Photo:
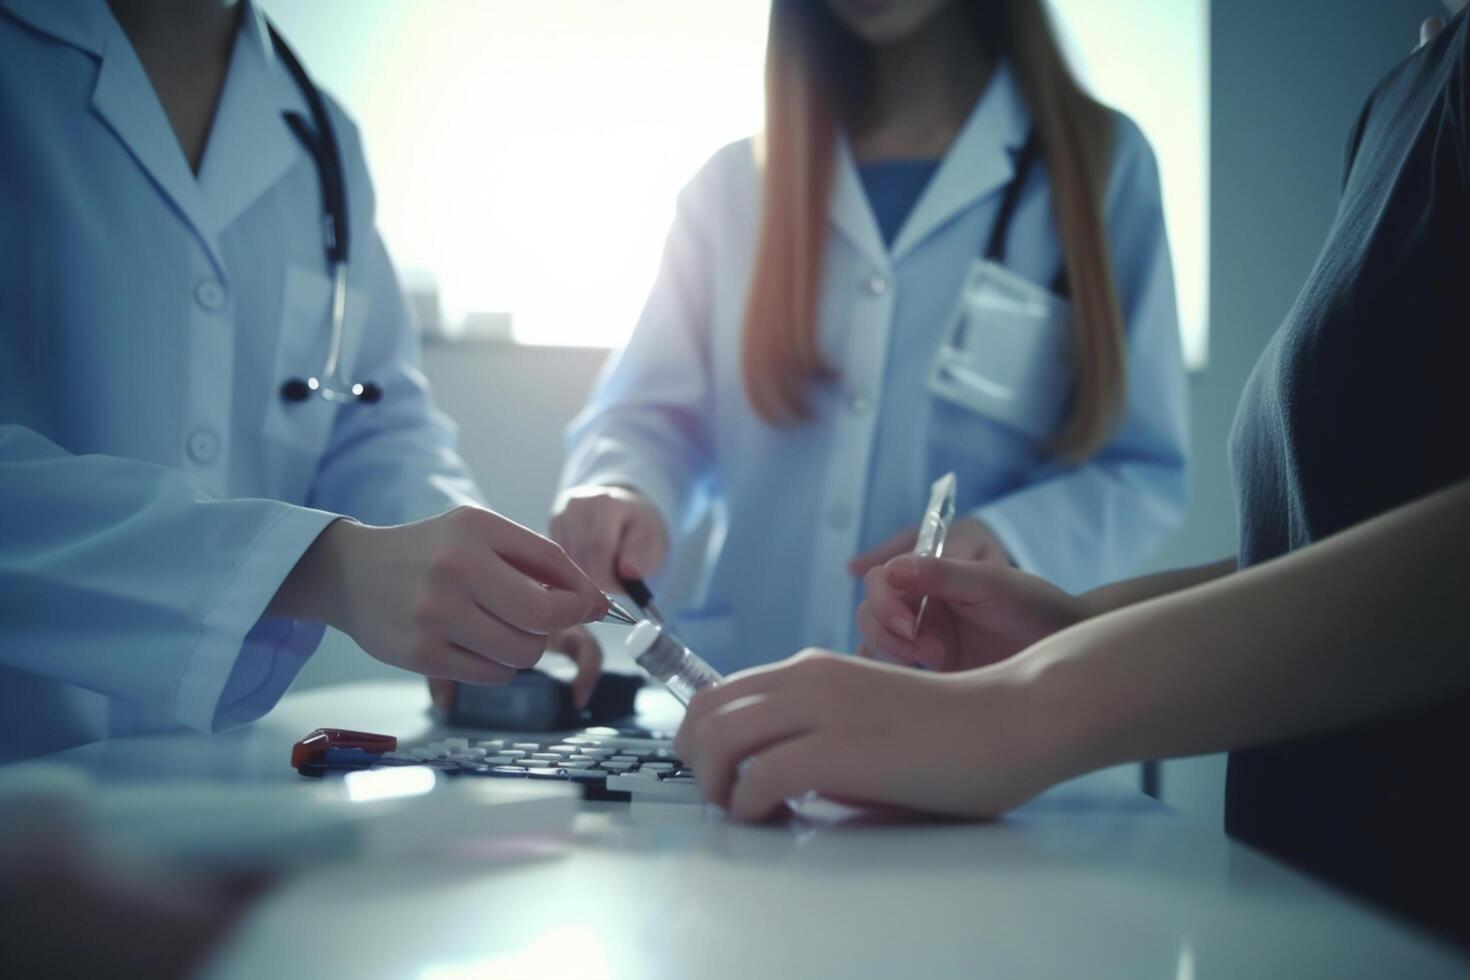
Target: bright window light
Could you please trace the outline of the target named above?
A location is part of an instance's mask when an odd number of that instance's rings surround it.
[[[379,225],[397,261],[411,276],[425,270],[438,283],[449,327],[466,313],[509,312],[514,338],[527,343],[615,346],[627,341],[654,279],[678,191],[718,147],[756,132],[761,125],[767,0],[266,0],[264,6],[322,85],[342,100],[359,124],[379,195]]]
[[[1166,226],[1172,254],[1185,360],[1190,369],[1202,369],[1207,360],[1209,132],[1208,0],[1050,0],[1076,72],[1097,97],[1132,116],[1151,143],[1160,166]]]
[[[359,124],[378,191],[380,228],[407,279],[438,283],[445,332],[455,332],[470,314],[498,314],[525,343],[618,346],[628,338],[654,278],[678,190],[718,147],[758,131],[762,118],[762,73],[769,0],[266,0],[264,5],[322,85],[344,102]],[[1098,96],[1134,116],[1160,159],[1187,361],[1202,367],[1206,350],[1207,144],[1207,0],[1050,0],[1079,73]]]

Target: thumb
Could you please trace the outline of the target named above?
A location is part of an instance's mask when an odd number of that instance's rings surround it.
[[[453,706],[457,684],[451,679],[428,677],[427,681],[432,703],[438,708],[448,712]]]
[[[917,541],[918,529],[916,525],[901,531],[891,536],[874,548],[851,559],[847,566],[850,573],[856,577],[861,577],[873,568],[883,564],[896,557],[912,551]]]
[[[885,568],[885,577],[894,588],[908,595],[925,595],[954,604],[972,604],[987,600],[1005,588],[1005,578],[1010,569],[993,562],[903,555],[890,561]]]

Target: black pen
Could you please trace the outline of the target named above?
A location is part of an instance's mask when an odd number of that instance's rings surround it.
[[[619,578],[625,592],[647,618],[660,625],[666,625],[666,620],[654,601],[653,594],[644,581],[638,578]]]

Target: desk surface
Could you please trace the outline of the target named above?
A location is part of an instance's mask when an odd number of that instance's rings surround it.
[[[490,846],[405,858],[366,858],[311,865],[292,874],[249,918],[213,971],[218,976],[581,978],[935,977],[939,976],[1195,978],[1254,977],[1468,977],[1470,961],[1106,778],[1090,777],[1056,789],[1001,821],[989,824],[936,823],[734,826],[711,808],[671,804],[579,803],[561,824],[539,831],[509,830]],[[267,719],[245,730],[211,738],[182,735],[113,740],[61,753],[50,760],[90,772],[107,787],[169,782],[308,784],[285,766],[289,745],[312,727],[335,726],[393,733],[410,742],[430,733],[420,684],[353,684],[289,695]]]

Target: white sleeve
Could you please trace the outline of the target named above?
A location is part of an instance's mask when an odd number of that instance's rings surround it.
[[[194,729],[209,731],[252,720],[273,705],[321,637],[320,626],[261,617],[278,586],[334,514],[262,499],[221,499],[203,484],[174,469],[108,455],[74,456],[26,427],[0,424],[0,663],[159,711]]]
[[[680,195],[673,225],[666,241],[660,271],[628,346],[606,366],[585,409],[569,427],[567,438],[568,455],[561,479],[562,488],[583,485],[623,485],[638,490],[658,508],[672,533],[683,527],[691,516],[694,492],[711,467],[708,430],[711,398],[710,283],[710,247],[699,216],[701,174]]]

